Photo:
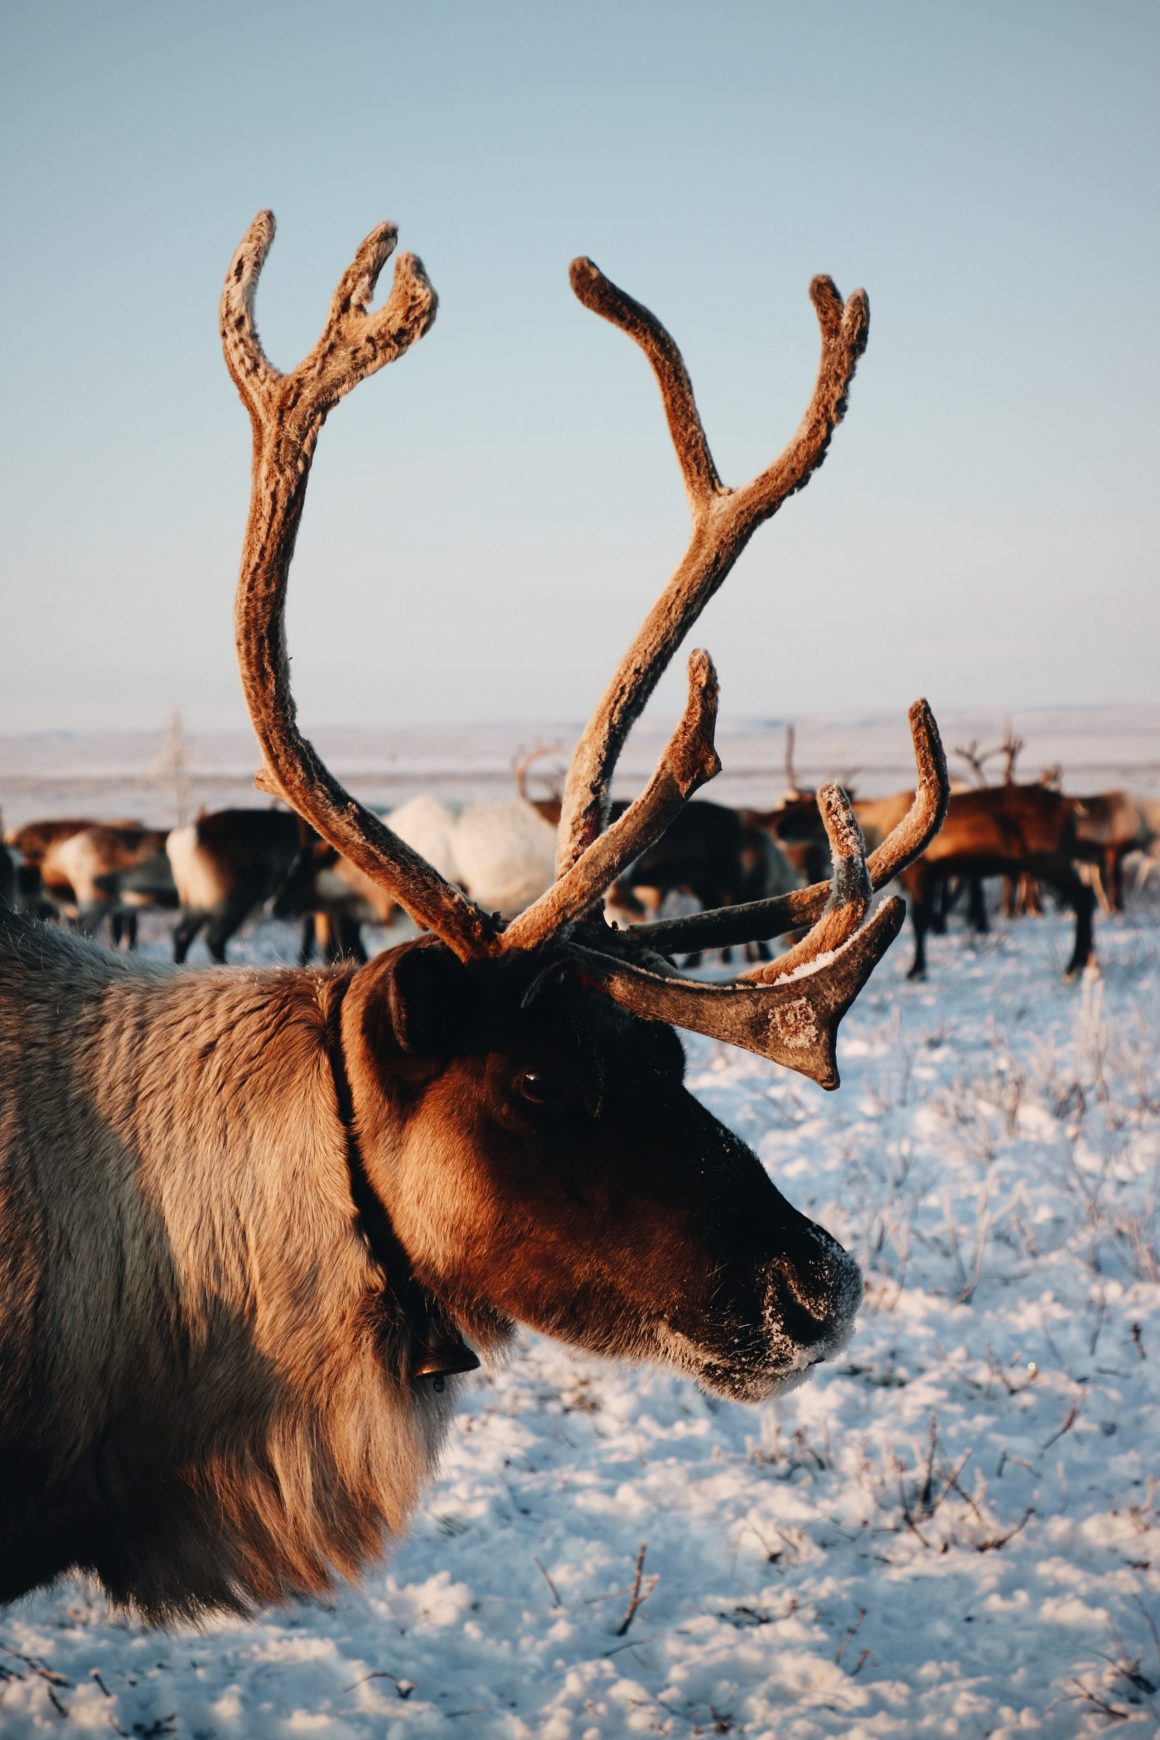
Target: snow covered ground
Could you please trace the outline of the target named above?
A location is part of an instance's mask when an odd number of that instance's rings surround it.
[[[1154,1734],[1160,1721],[1160,905],[1138,898],[1126,917],[1096,923],[1102,977],[1062,984],[1071,926],[1059,915],[1003,926],[987,939],[933,938],[928,983],[908,985],[909,938],[897,942],[841,1030],[842,1090],[830,1096],[756,1058],[689,1036],[690,1078],[707,1103],[756,1148],[787,1195],[855,1250],[867,1274],[867,1299],[848,1353],[794,1395],[753,1410],[708,1397],[677,1376],[603,1363],[527,1335],[507,1368],[469,1379],[439,1477],[389,1565],[336,1600],[168,1634],[144,1631],[79,1584],[32,1597],[0,1614],[0,1737],[88,1732],[158,1737],[468,1737],[472,1740],[597,1740],[631,1734],[775,1737]],[[267,959],[294,946],[291,931],[267,923],[247,934],[237,958]],[[154,921],[148,948],[165,952],[164,930]]]

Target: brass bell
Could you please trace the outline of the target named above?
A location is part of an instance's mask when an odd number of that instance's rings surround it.
[[[480,1368],[480,1360],[437,1309],[427,1309],[412,1319],[412,1333],[409,1372],[412,1381],[432,1377],[434,1390],[440,1394],[444,1389],[446,1376],[469,1372]]]

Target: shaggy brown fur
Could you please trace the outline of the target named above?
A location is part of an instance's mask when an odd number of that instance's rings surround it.
[[[401,1527],[434,1460],[451,1397],[408,1377],[408,1290],[420,1283],[482,1348],[501,1345],[514,1317],[597,1351],[665,1360],[729,1395],[755,1400],[836,1348],[861,1297],[856,1265],[778,1195],[753,1155],[683,1090],[680,1045],[669,1029],[640,1022],[580,985],[561,959],[527,957],[463,966],[439,946],[406,945],[356,972],[177,970],[130,964],[87,943],[0,913],[0,1599],[10,1599],[72,1567],[95,1571],[110,1594],[155,1619],[318,1591],[363,1567]],[[406,1273],[384,1266],[374,1218],[390,1223]]]
[[[96,1570],[110,1592],[154,1618],[323,1588],[334,1569],[352,1574],[401,1523],[429,1463],[438,1411],[402,1389],[383,1285],[353,1219],[346,1150],[323,1039],[334,981],[280,973],[178,977],[124,969],[114,957],[13,920],[4,926],[0,976],[0,1397],[0,1598],[78,1565]]]

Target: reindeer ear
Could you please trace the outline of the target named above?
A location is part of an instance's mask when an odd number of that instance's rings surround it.
[[[449,1056],[463,1030],[469,1006],[469,974],[452,952],[433,938],[426,937],[377,958],[355,976],[363,997],[363,1025],[366,1038],[376,1058],[386,1061],[393,1056],[435,1061]]]

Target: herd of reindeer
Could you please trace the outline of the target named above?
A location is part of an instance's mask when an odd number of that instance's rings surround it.
[[[177,910],[173,955],[180,964],[200,933],[214,962],[224,962],[229,941],[256,912],[302,923],[299,961],[367,960],[363,926],[389,927],[400,912],[390,895],[287,808],[218,809],[167,833],[132,821],[49,817],[9,831],[0,855],[0,898],[50,921],[65,920],[91,936],[107,921],[113,944],[133,948],[142,907]],[[1123,910],[1126,858],[1142,853],[1145,873],[1160,855],[1160,800],[1113,790],[1079,796],[1064,793],[1058,765],[1030,784],[1014,777],[1022,741],[1008,730],[1002,744],[982,752],[975,740],[955,750],[975,782],[954,781],[944,828],[900,878],[908,897],[916,942],[911,977],[925,976],[925,935],[942,931],[960,899],[976,932],[989,928],[983,880],[1003,878],[1002,909],[1008,917],[1040,912],[1044,884],[1076,915],[1070,975],[1092,958],[1094,909]],[[654,917],[674,894],[705,909],[744,905],[819,881],[829,874],[829,845],[814,791],[799,784],[794,769],[794,730],[786,738],[786,788],[777,806],[759,811],[695,799],[681,810],[665,832],[625,870],[606,896],[608,917],[621,924]],[[528,776],[542,745],[515,763],[516,794],[509,800],[476,803],[456,811],[431,794],[414,798],[387,815],[391,829],[484,909],[509,920],[553,882],[562,795],[549,779],[547,795],[531,795]],[[891,797],[853,801],[867,845],[879,845],[906,812],[915,795],[909,788]],[[986,764],[1002,756],[1002,776],[991,784]],[[752,941],[749,952],[764,959],[766,944]]]

